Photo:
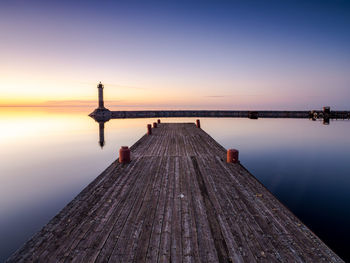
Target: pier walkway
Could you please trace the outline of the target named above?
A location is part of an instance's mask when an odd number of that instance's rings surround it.
[[[162,123],[152,130],[152,135],[145,135],[131,147],[131,163],[127,164],[113,163],[89,185],[41,230],[19,250],[9,258],[8,262],[210,262],[344,262],[333,252],[283,205],[240,164],[226,163],[226,150],[202,130],[189,123]]]

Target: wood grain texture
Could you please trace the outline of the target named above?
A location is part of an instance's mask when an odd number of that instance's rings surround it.
[[[119,164],[116,160],[44,227],[8,259],[8,262],[344,262],[282,204],[253,176],[240,164],[229,164],[225,162],[226,150],[206,133],[191,123],[160,123],[150,136],[145,135],[131,147],[131,164]]]

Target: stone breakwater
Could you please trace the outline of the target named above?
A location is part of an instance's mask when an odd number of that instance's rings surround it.
[[[226,117],[249,118],[253,119],[262,118],[325,118],[330,119],[334,118],[345,119],[350,119],[350,111],[332,111],[327,113],[323,111],[257,111],[217,110],[161,110],[139,111],[108,111],[110,110],[103,111],[99,111],[95,111],[89,115],[94,118],[112,119],[129,118],[143,118],[166,117]]]

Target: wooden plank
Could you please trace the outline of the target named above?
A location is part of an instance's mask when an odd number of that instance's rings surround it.
[[[175,164],[174,167],[174,180],[173,205],[172,209],[173,209],[172,213],[173,219],[172,219],[171,252],[171,261],[175,263],[182,262],[182,258],[181,229],[181,217],[182,219],[181,210],[181,201],[182,194],[180,186],[180,172],[179,157],[174,157]]]

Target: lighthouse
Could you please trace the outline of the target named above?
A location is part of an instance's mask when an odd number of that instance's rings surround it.
[[[98,109],[105,109],[104,104],[103,95],[103,91],[104,87],[102,83],[100,81],[97,87],[98,89]]]
[[[97,84],[98,94],[98,106],[93,112],[88,115],[93,118],[97,121],[107,121],[112,117],[112,113],[106,108],[104,106],[103,92],[104,86],[100,81],[98,85]]]

